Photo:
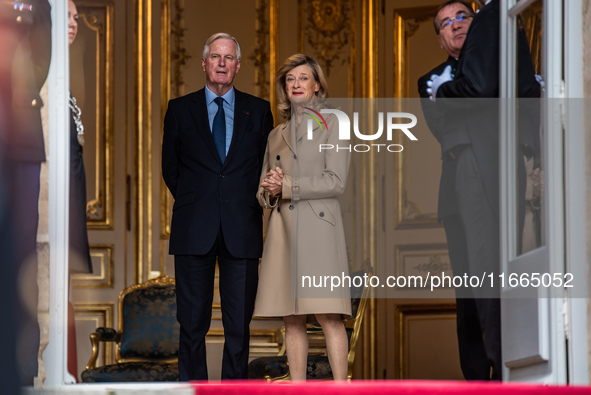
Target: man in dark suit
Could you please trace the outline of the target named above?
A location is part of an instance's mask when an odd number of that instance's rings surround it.
[[[429,100],[427,83],[433,74],[440,75],[447,66],[451,66],[451,73],[455,73],[458,59],[471,23],[475,15],[469,4],[458,0],[450,0],[439,7],[433,20],[438,41],[449,56],[447,60],[420,78],[418,82],[423,113],[431,131],[441,146],[441,179],[439,185],[438,220],[443,223],[446,233],[451,263],[455,275],[462,275],[468,271],[465,241],[460,222],[455,188],[456,170],[456,160],[452,149],[461,150],[468,141],[454,122],[446,118],[445,111],[440,110],[435,102]],[[474,299],[459,295],[456,301],[456,324],[460,357],[460,365],[465,378],[469,380],[483,379],[489,370]]]
[[[463,250],[461,245],[459,250],[454,248],[453,241],[455,236],[453,224],[458,221],[458,210],[455,192],[456,163],[454,154],[450,149],[454,147],[460,147],[468,141],[463,140],[464,135],[450,122],[445,119],[445,112],[438,109],[437,104],[429,99],[427,81],[431,80],[431,75],[441,75],[447,66],[451,66],[451,73],[455,73],[458,60],[471,23],[475,14],[468,3],[457,0],[450,0],[440,6],[436,12],[433,21],[438,40],[441,46],[448,54],[448,59],[421,77],[418,81],[418,88],[424,115],[430,130],[441,146],[442,160],[442,170],[440,182],[438,204],[438,221],[443,222],[447,237],[450,257],[453,269],[455,275],[462,275],[466,272],[467,258],[460,254]],[[456,315],[457,333],[461,368],[466,379],[479,379],[478,373],[487,368],[486,357],[477,314],[475,310],[474,299],[458,297],[456,301]]]
[[[219,265],[219,284],[225,340],[222,367],[222,379],[247,379],[249,344],[249,326],[253,311],[258,279],[258,264],[262,251],[262,211],[256,199],[259,180],[268,135],[274,125],[269,103],[233,88],[233,78],[240,68],[240,47],[236,39],[226,33],[218,33],[210,37],[204,45],[202,65],[206,75],[206,85],[204,89],[170,101],[165,118],[162,154],[162,169],[164,179],[175,200],[171,227],[170,254],[175,255],[175,272],[177,291],[177,317],[180,324],[179,370],[181,380],[204,380],[208,378],[206,362],[205,337],[210,325],[213,295],[216,257]]]
[[[442,146],[443,161],[439,203],[439,218],[443,220],[454,275],[480,275],[484,273],[496,276],[500,269],[499,250],[499,106],[499,87],[500,13],[498,0],[481,0],[483,7],[473,20],[458,58],[454,77],[449,66],[445,66],[441,75],[434,75],[420,86],[422,97],[429,95],[436,103],[437,124],[432,125],[433,119],[427,118]],[[459,348],[462,370],[467,380],[502,380],[500,309],[500,293],[497,287],[480,289],[456,289]],[[518,97],[539,97],[540,92],[524,33],[520,30],[518,45]],[[519,135],[520,148],[524,151],[535,149],[535,138],[524,132]],[[518,161],[520,193],[524,191],[525,173],[522,161]],[[450,27],[451,14],[446,19],[436,16],[436,23]],[[530,122],[536,123],[534,115]],[[429,103],[425,109],[429,113]]]
[[[453,169],[447,169],[448,165],[453,165],[453,161],[447,160],[449,156],[449,149],[461,142],[462,136],[454,129],[444,130],[444,126],[450,124],[444,120],[445,113],[439,110],[436,103],[428,99],[427,84],[432,75],[441,75],[447,66],[451,66],[451,72],[455,73],[456,65],[470,25],[475,15],[469,4],[459,0],[450,0],[440,6],[436,12],[433,21],[436,34],[441,47],[448,53],[448,59],[418,79],[418,88],[424,115],[431,131],[434,136],[441,145],[442,159],[442,177],[440,182],[438,216],[440,222],[449,215],[457,213],[455,199],[453,178],[445,179],[448,175],[453,174]],[[442,20],[446,22],[441,26]]]
[[[2,187],[8,212],[4,224],[11,223],[10,230],[12,259],[9,252],[0,259],[6,279],[1,300],[8,300],[9,307],[6,312],[7,331],[14,330],[9,326],[15,323],[18,340],[11,343],[10,337],[5,340],[2,355],[7,355],[5,362],[11,366],[1,369],[3,373],[8,373],[7,381],[13,382],[15,375],[11,373],[15,367],[19,369],[21,385],[33,385],[33,380],[38,371],[39,329],[37,318],[37,287],[36,283],[37,259],[36,255],[41,163],[45,161],[43,130],[40,110],[43,105],[40,95],[40,91],[47,77],[51,58],[51,9],[48,0],[28,0],[24,2],[3,2],[0,6],[0,51],[1,55],[0,66],[0,170],[4,179]],[[27,289],[15,289],[19,277]],[[18,360],[13,359],[15,349],[4,350],[18,345]],[[10,318],[11,308],[14,316]],[[13,393],[8,388],[6,393]]]

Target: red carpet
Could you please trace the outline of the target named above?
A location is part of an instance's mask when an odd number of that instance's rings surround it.
[[[249,395],[266,394],[305,395],[309,394],[320,395],[374,394],[385,395],[391,394],[400,395],[452,395],[490,395],[494,394],[509,395],[521,394],[542,395],[591,395],[591,387],[573,386],[548,386],[536,384],[518,383],[459,382],[455,381],[414,381],[410,380],[370,381],[358,381],[349,383],[321,382],[310,381],[301,384],[279,383],[268,383],[256,381],[206,383],[198,382],[192,382],[196,395]]]

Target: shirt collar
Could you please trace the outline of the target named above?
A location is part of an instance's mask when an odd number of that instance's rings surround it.
[[[235,95],[235,91],[233,87],[233,85],[230,90],[223,95],[221,96],[229,105],[233,107],[234,105]],[[212,103],[218,96],[209,89],[207,85],[205,86],[206,104],[208,105]]]

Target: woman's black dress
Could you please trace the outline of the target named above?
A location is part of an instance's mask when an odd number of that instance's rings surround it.
[[[77,130],[72,111],[70,109],[70,202],[69,225],[69,244],[70,248],[69,259],[69,269],[70,273],[92,273],[92,265],[88,240],[86,216],[86,182],[83,158],[83,150],[77,138]]]

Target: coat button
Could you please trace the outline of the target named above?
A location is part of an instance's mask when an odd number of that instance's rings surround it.
[[[16,21],[17,23],[21,23],[22,22],[22,18],[21,16],[17,16]]]
[[[280,207],[278,204],[277,208],[277,212],[280,213]]]
[[[292,206],[291,204],[289,207],[290,210],[293,210],[294,208],[293,204]]]
[[[324,217],[324,212],[320,212],[319,215],[320,217]]]
[[[280,159],[280,155],[277,155],[276,158],[279,162]]]
[[[35,99],[33,99],[31,103],[32,107],[36,107],[37,105],[37,100]]]
[[[293,157],[293,159],[297,159],[297,155],[294,154]]]
[[[224,178],[225,176],[222,174],[219,175],[220,178]]]

